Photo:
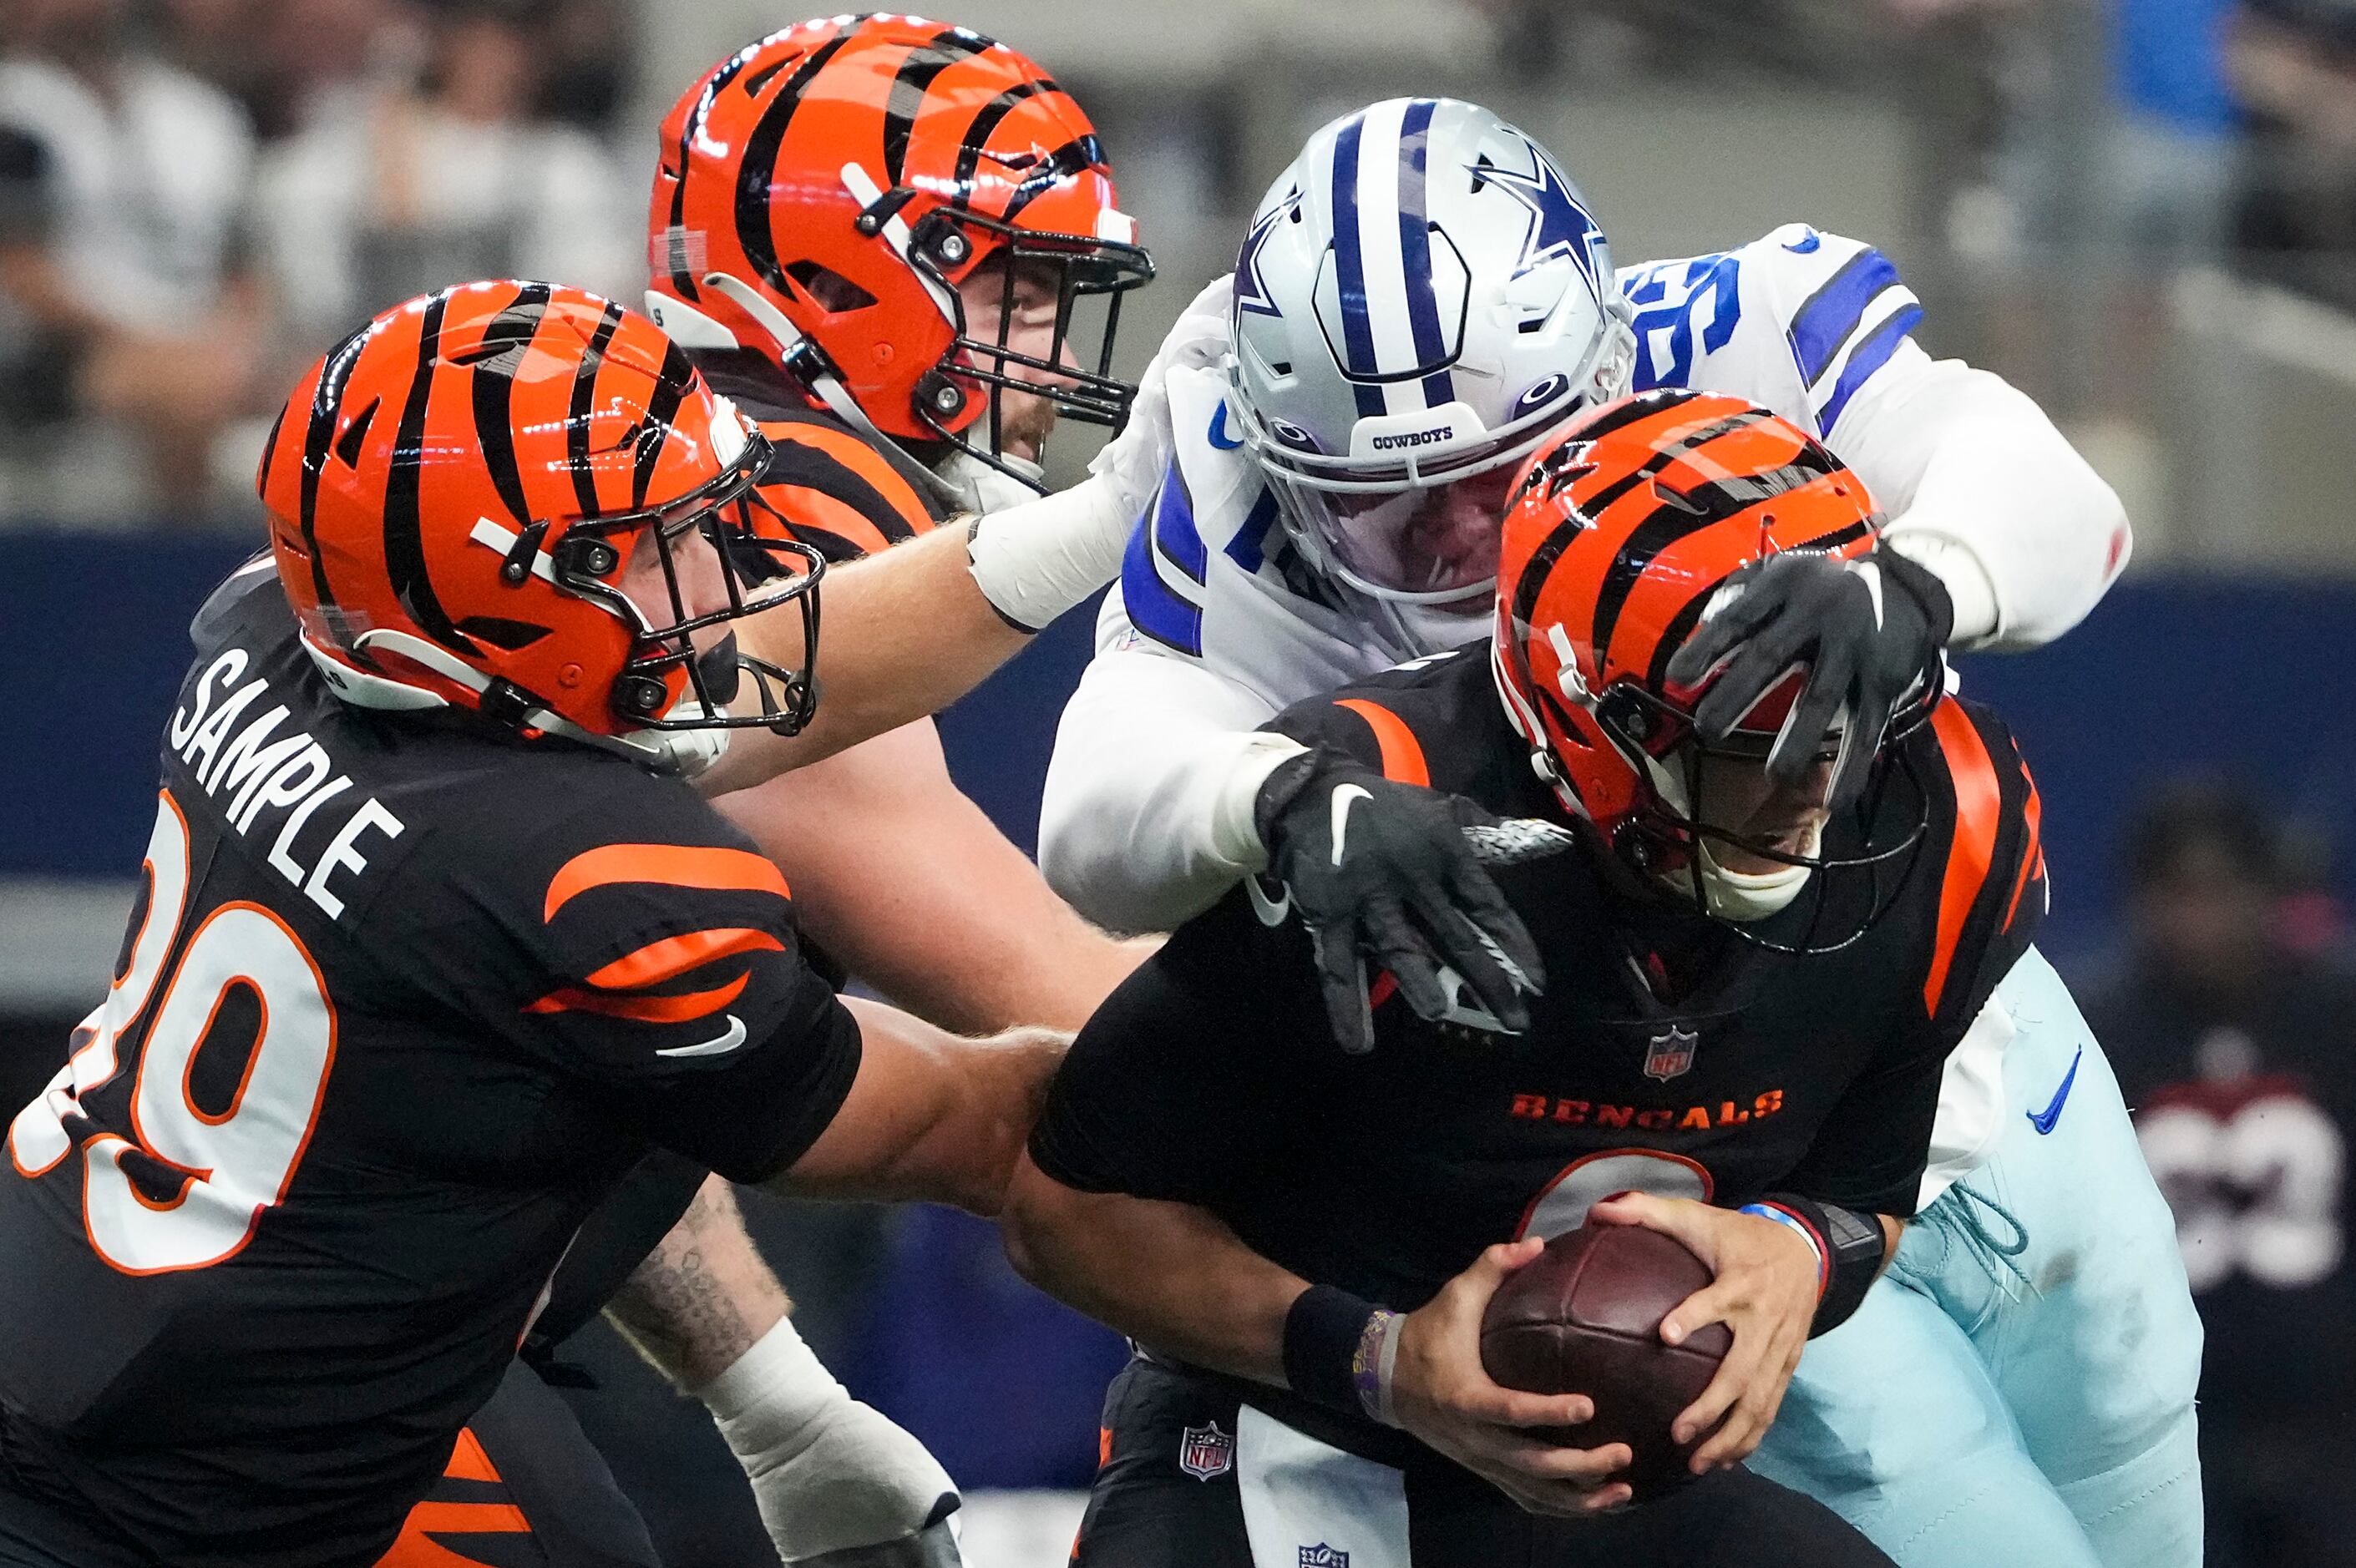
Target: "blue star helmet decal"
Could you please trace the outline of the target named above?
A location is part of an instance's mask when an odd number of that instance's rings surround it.
[[[1526,140],[1536,173],[1526,174],[1485,161],[1472,172],[1478,177],[1491,181],[1528,208],[1534,217],[1514,274],[1517,278],[1559,256],[1569,255],[1580,268],[1590,286],[1601,298],[1608,267],[1608,251],[1602,231],[1584,207],[1580,196],[1538,148]]]
[[[1274,316],[1280,315],[1258,271],[1259,254],[1275,226],[1300,206],[1301,195],[1296,187],[1252,228],[1242,246],[1235,272],[1235,309]]]

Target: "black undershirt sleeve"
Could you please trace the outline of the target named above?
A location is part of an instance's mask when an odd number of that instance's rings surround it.
[[[1819,1201],[1907,1220],[1914,1214],[1937,1106],[1946,1053],[1927,1029],[1917,1029],[1909,1040],[1888,1050],[1847,1088],[1800,1163],[1777,1187]]]
[[[1082,1030],[1059,1072],[1030,1145],[1032,1158],[1049,1178],[1076,1189],[1194,1203],[1216,1211],[1254,1189],[1281,1136],[1291,1064],[1323,1037],[1305,950],[1293,926],[1273,931],[1258,924],[1241,889],[1183,927],[1105,1002]],[[1322,1032],[1303,1035],[1304,1021]]]

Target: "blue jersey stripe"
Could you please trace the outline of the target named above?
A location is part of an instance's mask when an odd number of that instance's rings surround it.
[[[1402,263],[1410,325],[1419,367],[1437,364],[1446,357],[1446,347],[1434,292],[1427,205],[1427,161],[1430,127],[1437,101],[1417,98],[1408,104],[1402,122],[1398,208]],[[1453,400],[1452,377],[1444,368],[1424,378],[1421,389],[1427,406],[1434,407]]]
[[[1919,305],[1911,304],[1896,312],[1859,344],[1851,355],[1833,391],[1817,416],[1818,430],[1826,436],[1855,393],[1893,356],[1899,346],[1922,320],[1923,313]]]
[[[1141,520],[1125,549],[1121,580],[1123,603],[1131,623],[1142,633],[1177,651],[1199,657],[1202,652],[1202,611],[1175,593],[1161,578],[1153,562],[1153,549],[1147,537],[1151,530],[1150,518]]]
[[[1258,573],[1265,558],[1265,541],[1278,517],[1278,502],[1273,489],[1263,486],[1239,528],[1226,547],[1226,553],[1247,572]]]
[[[1153,516],[1152,530],[1156,546],[1163,557],[1198,585],[1204,581],[1208,554],[1195,521],[1189,489],[1174,459],[1166,472]]]
[[[1358,165],[1364,114],[1353,116],[1337,132],[1333,147],[1333,202],[1336,281],[1343,318],[1346,373],[1351,375],[1357,411],[1361,417],[1382,414],[1385,406],[1379,388],[1355,380],[1355,377],[1374,375],[1378,368],[1367,310],[1365,283],[1356,198]]]
[[[1873,302],[1887,290],[1901,286],[1896,266],[1878,251],[1867,250],[1855,256],[1795,312],[1788,336],[1803,384],[1813,384],[1827,368],[1861,322]]]

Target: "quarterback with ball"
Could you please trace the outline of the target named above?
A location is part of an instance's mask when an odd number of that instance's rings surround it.
[[[1585,409],[1653,388],[1726,392],[1765,408],[1827,447],[1879,501],[1875,548],[1861,555],[1787,549],[1719,574],[1646,676],[1709,686],[1692,720],[1702,741],[1719,743],[1796,667],[1805,673],[1763,761],[1768,777],[1795,787],[1835,737],[1827,805],[1849,812],[1863,800],[1879,738],[1949,650],[2029,648],[2070,629],[2126,561],[2131,537],[2118,501],[2029,400],[1988,372],[1931,357],[1912,336],[1922,312],[1889,260],[1870,247],[1795,223],[1723,253],[1614,270],[1601,229],[1562,168],[1527,135],[1472,103],[1416,98],[1376,104],[1319,130],[1260,203],[1229,284],[1205,293],[1162,357],[1176,451],[1100,620],[1098,655],[1064,717],[1041,818],[1042,866],[1080,912],[1117,930],[1170,929],[1257,874],[1280,883],[1312,939],[1333,1028],[1348,1050],[1372,1046],[1381,985],[1426,1019],[1474,1004],[1510,1029],[1526,1025],[1550,965],[1497,911],[1497,888],[1462,855],[1462,827],[1486,814],[1363,769],[1327,743],[1261,728],[1291,704],[1487,632],[1507,483],[1531,453]],[[2198,1561],[2201,1517],[2193,1401],[2201,1339],[2164,1203],[2143,1166],[2111,1071],[2050,965],[2030,947],[2010,964],[1945,1059],[1914,1224],[1852,1320],[1812,1344],[1754,1467],[1826,1500],[1909,1568],[2009,1561],[2051,1568],[2138,1568]],[[1712,909],[1738,922],[1774,920],[1818,872],[1730,866],[1702,844],[1688,873]],[[1684,520],[1632,538],[1604,594],[1617,613]],[[1598,697],[1574,681],[1548,696],[1582,710]],[[1347,791],[1353,806],[1347,848],[1328,826]]]

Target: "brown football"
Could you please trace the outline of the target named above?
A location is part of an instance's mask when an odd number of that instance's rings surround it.
[[[1676,1348],[1661,1341],[1658,1325],[1677,1304],[1712,1282],[1708,1266],[1674,1237],[1639,1227],[1590,1224],[1551,1240],[1541,1255],[1505,1279],[1487,1305],[1482,1330],[1483,1360],[1489,1376],[1502,1386],[1541,1393],[1586,1393],[1596,1407],[1592,1421],[1561,1433],[1562,1441],[1583,1449],[1625,1441],[1635,1457],[1623,1475],[1640,1500],[1684,1479],[1691,1447],[1671,1442],[1671,1423],[1708,1384],[1731,1343],[1724,1324],[1707,1325]]]

